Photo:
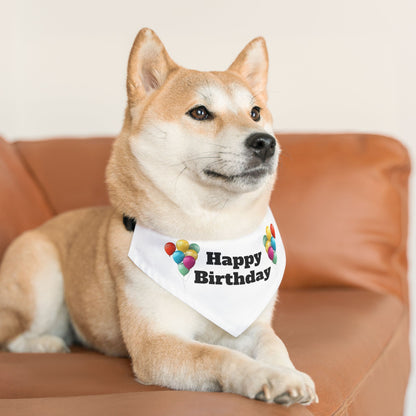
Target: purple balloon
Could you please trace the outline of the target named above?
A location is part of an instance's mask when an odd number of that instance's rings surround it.
[[[274,256],[274,252],[273,247],[270,246],[268,250],[268,255],[271,260],[273,260]]]
[[[194,266],[195,262],[195,261],[194,257],[190,256],[185,256],[183,260],[183,262],[184,266],[188,269],[190,269]]]

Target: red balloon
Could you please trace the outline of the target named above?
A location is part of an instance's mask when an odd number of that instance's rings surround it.
[[[273,237],[276,238],[275,231],[273,224],[270,224],[270,230]]]
[[[166,253],[170,256],[176,251],[176,245],[174,243],[170,242],[169,242],[165,244],[164,248]]]

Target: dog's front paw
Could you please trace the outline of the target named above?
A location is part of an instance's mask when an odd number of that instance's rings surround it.
[[[318,403],[318,397],[315,391],[315,386],[313,381],[307,374],[291,368],[281,366],[276,368],[264,367],[258,370],[255,374],[251,374],[245,381],[245,389],[248,397],[272,403],[273,402],[288,406],[292,404],[297,403],[304,405],[308,405],[314,402]]]

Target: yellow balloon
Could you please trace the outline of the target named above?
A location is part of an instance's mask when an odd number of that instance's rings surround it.
[[[176,242],[176,246],[179,251],[185,252],[189,247],[189,242],[185,240],[179,240]]]
[[[190,249],[185,252],[185,256],[190,256],[194,258],[196,260],[198,258],[198,254],[195,250],[191,249]]]
[[[267,253],[270,246],[271,246],[271,242],[269,241],[267,241],[265,245],[265,249]]]
[[[271,234],[270,228],[268,225],[266,228],[266,235],[268,240],[270,240],[272,235]]]

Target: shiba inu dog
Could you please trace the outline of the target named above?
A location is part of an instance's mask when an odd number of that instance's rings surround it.
[[[76,210],[59,215],[38,228],[20,235],[8,248],[0,268],[0,344],[11,352],[66,352],[73,339],[108,355],[130,356],[137,381],[146,384],[157,384],[175,389],[231,392],[251,398],[288,405],[295,403],[307,405],[318,400],[312,378],[294,368],[283,343],[270,327],[276,294],[255,321],[239,336],[233,337],[154,282],[128,258],[134,223],[166,235],[187,235],[190,239],[221,240],[237,238],[248,234],[256,228],[266,213],[278,163],[279,146],[273,134],[272,117],[266,105],[268,61],[266,46],[263,38],[256,38],[247,45],[228,69],[222,72],[201,72],[180,67],[170,57],[159,39],[151,29],[142,29],[135,39],[128,62],[127,87],[128,100],[123,127],[113,146],[106,174],[111,206]],[[256,265],[261,257],[256,253],[242,258],[241,264]],[[211,258],[212,263],[225,261],[217,252]],[[239,280],[229,280],[229,284],[244,284],[244,276]],[[209,283],[208,274],[200,274],[200,281]],[[240,257],[229,259],[238,266]],[[267,281],[269,274],[265,273],[262,279]]]

